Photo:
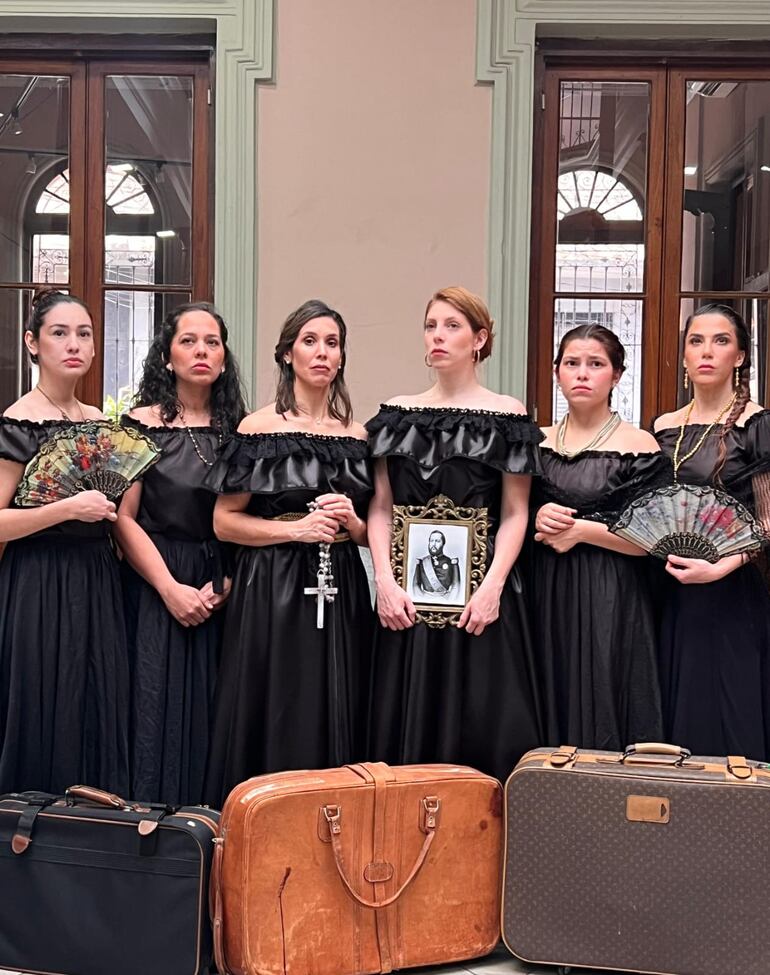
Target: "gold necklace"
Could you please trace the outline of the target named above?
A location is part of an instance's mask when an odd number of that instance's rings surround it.
[[[81,413],[80,421],[76,421],[68,415],[64,408],[54,401],[52,399],[38,383],[36,387],[44,397],[53,407],[59,411],[63,419],[73,422],[85,422],[85,415],[81,404],[76,399],[75,402],[77,403]]]
[[[673,457],[674,481],[678,483],[678,472],[681,466],[698,452],[711,432],[736,402],[737,396],[737,391],[720,411],[698,440],[693,448],[680,458],[679,454],[684,436],[685,430],[695,405],[695,398],[690,403],[681,426],[674,450]]]
[[[565,445],[565,437],[570,413],[565,414],[557,426],[556,437],[556,449],[559,454],[568,458],[572,458],[584,452],[598,447],[608,439],[622,421],[617,411],[611,411],[610,416],[590,441],[583,446],[573,451],[568,450]]]

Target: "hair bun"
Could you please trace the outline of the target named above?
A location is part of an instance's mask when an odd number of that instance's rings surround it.
[[[55,295],[62,295],[66,294],[57,288],[47,286],[38,289],[33,296],[31,304],[33,308],[46,299]]]

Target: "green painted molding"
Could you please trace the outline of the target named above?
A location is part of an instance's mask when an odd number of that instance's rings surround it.
[[[705,23],[714,27],[713,36],[746,36],[746,25],[770,25],[770,2],[764,0],[679,0],[674,5],[668,0],[530,0],[477,0],[477,81],[493,85],[488,253],[488,301],[498,329],[498,347],[488,366],[487,377],[493,389],[523,398],[526,392],[530,256],[534,83],[534,53],[538,25],[558,24],[569,25],[597,24],[593,36],[618,36],[618,28],[627,25],[632,36],[634,25],[657,25],[657,36],[667,38],[667,24],[674,41],[688,25],[700,30]]]
[[[273,80],[274,34],[274,0],[123,0],[119,4],[112,0],[0,0],[0,28],[18,29],[21,21],[26,31],[54,32],[71,30],[74,21],[85,32],[96,32],[104,22],[120,21],[121,30],[154,35],[157,21],[179,21],[188,32],[190,23],[200,22],[205,31],[216,21],[217,40],[214,97],[216,124],[214,140],[215,178],[215,299],[230,327],[233,348],[239,359],[247,392],[253,401],[256,374],[257,228],[257,84]]]

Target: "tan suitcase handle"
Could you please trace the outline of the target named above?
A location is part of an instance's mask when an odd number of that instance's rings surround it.
[[[670,744],[655,742],[645,742],[628,745],[625,750],[620,762],[633,761],[634,755],[674,757],[679,760],[673,764],[679,765],[691,757],[691,751],[680,746]]]
[[[332,847],[336,867],[343,884],[350,895],[365,908],[378,909],[386,907],[396,902],[416,877],[422,867],[435,836],[438,823],[438,814],[440,807],[440,800],[435,797],[426,797],[421,800],[421,824],[426,834],[423,844],[411,871],[399,889],[391,896],[381,901],[371,901],[363,897],[355,891],[345,872],[343,860],[341,834],[342,830],[341,815],[342,807],[337,805],[328,805],[323,808],[324,816],[329,826]]]
[[[121,809],[129,808],[130,804],[121,797],[96,788],[84,785],[75,785],[66,789],[65,794],[67,798],[80,798],[94,803],[112,808]]]

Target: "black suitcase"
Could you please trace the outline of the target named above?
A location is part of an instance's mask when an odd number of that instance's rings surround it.
[[[220,813],[204,807],[173,808],[156,804],[126,801],[96,789],[76,785],[63,797],[37,793],[10,794],[0,800],[0,969],[60,975],[207,975],[213,968],[208,903],[209,876]]]

